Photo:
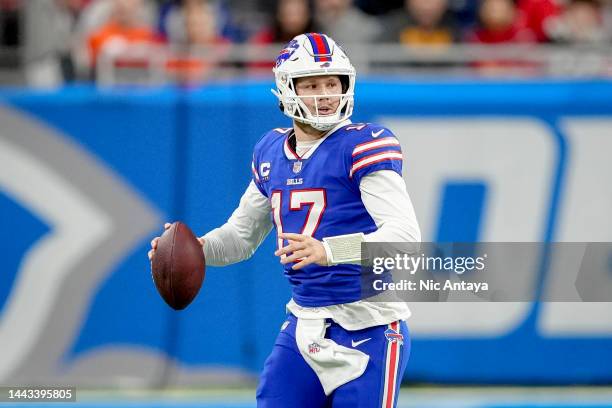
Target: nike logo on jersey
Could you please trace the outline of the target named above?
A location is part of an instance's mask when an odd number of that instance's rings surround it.
[[[351,343],[353,348],[354,348],[370,340],[371,340],[371,338],[367,338],[356,342],[357,341],[352,340]]]
[[[372,131],[371,134],[373,138],[376,138],[381,135],[384,131],[384,129],[380,129],[380,130],[376,132]]]

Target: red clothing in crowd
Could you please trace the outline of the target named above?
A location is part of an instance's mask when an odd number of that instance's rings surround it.
[[[272,28],[267,28],[257,33],[250,39],[249,43],[258,46],[263,46],[272,44],[277,43],[281,43],[284,41],[276,41],[274,31]],[[249,68],[253,70],[258,71],[266,72],[274,67],[274,60],[261,60],[259,61],[255,61],[248,64]],[[253,52],[257,52],[257,47],[253,47]]]
[[[522,26],[531,30],[538,42],[543,42],[548,39],[545,30],[545,22],[548,18],[559,15],[561,12],[561,8],[555,0],[519,0],[518,5],[519,19]]]
[[[110,42],[116,40],[128,44],[147,43],[152,44],[160,42],[157,36],[152,30],[145,26],[137,27],[127,27],[121,26],[113,22],[109,22],[91,35],[88,40],[92,66],[95,66],[98,57],[104,46]]]
[[[514,25],[507,28],[507,29],[495,31],[482,28],[474,30],[468,37],[468,41],[474,43],[491,44],[512,42],[519,43],[525,43],[534,42],[536,38],[530,29],[522,28],[517,24]]]

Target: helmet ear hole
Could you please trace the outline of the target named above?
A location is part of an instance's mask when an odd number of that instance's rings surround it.
[[[350,81],[348,75],[339,75],[340,83],[341,81],[342,92],[343,94],[347,92],[349,88],[349,83]]]

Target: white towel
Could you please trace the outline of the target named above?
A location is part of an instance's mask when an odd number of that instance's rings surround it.
[[[333,341],[324,337],[327,326],[324,318],[308,319],[298,318],[296,330],[296,343],[301,354],[309,366],[314,370],[322,385],[326,395],[330,395],[338,387],[361,376],[364,372],[369,360],[369,356],[361,351],[339,345]]]

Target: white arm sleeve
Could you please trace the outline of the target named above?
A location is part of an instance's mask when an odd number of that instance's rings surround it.
[[[380,170],[363,177],[360,183],[361,198],[369,214],[373,218],[378,230],[364,236],[366,242],[421,242],[420,230],[412,203],[407,191],[403,178],[396,172],[389,170]]]
[[[376,231],[366,235],[359,233],[323,238],[323,245],[326,251],[328,264],[351,263],[361,263],[361,242],[420,242],[421,238],[420,231],[412,203],[406,189],[404,181],[400,175],[390,170],[380,170],[363,177],[360,183],[361,198],[367,211],[374,221],[377,227]]]
[[[209,232],[203,236],[205,241],[204,250],[207,265],[223,266],[241,261],[249,258],[269,233],[272,227],[270,215],[271,209],[269,201],[258,189],[252,180],[242,197],[238,206],[225,224]]]

